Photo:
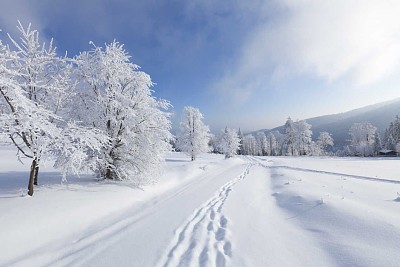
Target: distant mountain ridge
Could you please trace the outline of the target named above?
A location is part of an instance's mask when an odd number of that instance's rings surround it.
[[[319,133],[325,131],[331,133],[334,139],[336,147],[341,147],[347,144],[350,137],[348,133],[349,129],[353,123],[362,122],[368,122],[377,127],[379,132],[383,134],[384,130],[389,126],[390,122],[394,121],[396,115],[400,115],[400,98],[396,98],[396,99],[371,105],[346,112],[336,114],[320,116],[307,119],[305,121],[312,125],[313,137],[314,141],[318,137]],[[269,130],[261,130],[267,132],[279,130],[281,133],[284,126],[280,126]]]

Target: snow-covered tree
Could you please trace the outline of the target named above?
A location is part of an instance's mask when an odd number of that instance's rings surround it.
[[[94,45],[91,51],[82,53],[76,58],[79,93],[75,96],[74,116],[87,126],[91,126],[104,132],[107,137],[107,144],[97,156],[99,158],[97,166],[93,170],[102,178],[120,180],[127,179],[139,183],[148,182],[151,176],[157,172],[162,161],[164,153],[170,150],[172,136],[170,130],[169,114],[165,112],[170,106],[169,102],[153,97],[151,88],[153,84],[149,75],[139,70],[139,66],[132,63],[122,44],[115,41],[102,48]]]
[[[281,155],[285,155],[285,135],[281,133],[278,131],[274,131],[273,133],[276,139],[277,145],[277,151],[276,155],[283,156]]]
[[[211,133],[210,133],[209,137],[209,141],[208,145],[211,153],[223,153],[220,150],[218,144],[219,146],[220,139],[219,141],[220,136],[219,135],[215,135]]]
[[[374,150],[374,154],[377,155],[379,155],[380,150],[383,148],[382,145],[382,143],[379,132],[377,131],[376,130],[375,137]]]
[[[390,123],[389,127],[385,130],[384,139],[384,145],[386,149],[395,150],[396,150],[396,146],[400,141],[400,119],[397,115],[394,121]]]
[[[208,142],[210,137],[209,127],[203,123],[203,116],[199,109],[192,107],[188,106],[183,109],[183,113],[178,134],[177,135],[177,148],[181,151],[188,153],[191,157],[191,160],[194,161],[199,154],[210,151],[209,150]]]
[[[328,147],[332,147],[334,145],[334,141],[330,133],[326,132],[320,132],[319,136],[317,139],[317,143],[316,141],[317,146],[321,149],[322,154],[325,154]]]
[[[238,136],[240,140],[240,144],[239,155],[243,155],[244,154],[243,151],[243,139],[244,137],[242,132],[240,128],[239,128],[238,132]]]
[[[306,121],[302,120],[300,121],[296,121],[294,124],[296,139],[296,143],[295,141],[296,147],[296,152],[300,155],[308,155],[310,151],[310,148],[312,140],[312,136],[311,125],[306,122]]]
[[[51,153],[54,157],[55,161],[54,167],[62,171],[62,180],[65,181],[67,174],[78,174],[84,171],[94,170],[101,162],[98,156],[107,143],[105,142],[107,139],[103,132],[95,128],[88,128],[78,124],[70,120],[64,128],[57,142],[52,145],[51,149]]]
[[[267,151],[267,155],[271,156],[275,156],[278,155],[278,150],[277,141],[275,136],[271,131],[267,136],[267,144],[268,142]]]
[[[240,140],[238,134],[235,130],[229,128],[225,128],[225,129],[220,135],[218,139],[218,150],[225,155],[225,158],[230,158],[237,154],[239,150],[240,146]]]
[[[243,140],[243,147],[244,155],[257,155],[257,143],[256,139],[253,135],[249,134],[250,135],[246,135]]]
[[[364,123],[354,123],[351,127],[349,131],[351,138],[351,146],[355,155],[364,156],[368,156],[373,155],[374,149],[375,138],[375,134],[378,129],[371,124],[366,122]]]
[[[386,129],[384,137],[384,147],[387,149],[391,150],[395,150],[396,142],[396,141],[393,134],[387,129]]]
[[[395,151],[397,152],[397,156],[399,156],[400,154],[400,142],[396,144],[396,150]]]
[[[310,148],[312,140],[311,138],[312,136],[311,125],[302,120],[303,121],[299,121],[293,122],[293,120],[289,117],[286,122],[283,129],[284,133],[284,140],[282,148],[282,154],[287,155],[306,155],[310,153]]]
[[[325,154],[326,152],[322,150],[321,146],[317,144],[317,142],[312,141],[310,145],[310,148],[309,155],[316,156],[320,156]]]
[[[293,120],[289,117],[286,122],[283,129],[284,133],[283,154],[291,156],[296,154],[296,131]]]
[[[264,132],[261,131],[256,134],[257,148],[257,155],[261,156],[265,156],[267,153],[267,148],[268,150],[267,144],[267,140],[266,136]]]
[[[33,185],[38,183],[38,175],[41,162],[50,156],[54,156],[55,151],[59,148],[68,125],[62,117],[68,100],[74,89],[74,84],[71,79],[71,65],[66,58],[58,57],[51,41],[49,45],[41,44],[39,40],[39,34],[36,30],[32,30],[30,25],[25,29],[20,23],[18,28],[21,35],[19,43],[9,36],[15,50],[8,46],[0,45],[0,91],[1,97],[0,104],[1,110],[0,125],[2,134],[8,136],[17,149],[18,155],[32,159],[28,188],[28,194],[33,196]]]

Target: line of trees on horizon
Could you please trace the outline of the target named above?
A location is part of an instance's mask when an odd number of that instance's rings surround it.
[[[340,149],[334,147],[334,141],[331,134],[327,132],[320,132],[316,140],[312,140],[312,126],[303,120],[294,121],[289,117],[283,127],[283,131],[274,131],[268,132],[260,131],[254,134],[248,134],[244,135],[240,129],[237,131],[227,127],[215,136],[211,134],[207,126],[203,134],[185,133],[185,128],[188,125],[184,116],[177,138],[177,142],[174,148],[178,151],[182,151],[187,152],[192,155],[192,161],[195,157],[193,151],[198,151],[197,155],[202,152],[210,151],[214,153],[225,154],[226,159],[235,155],[276,156],[359,156],[363,157],[385,155],[395,155],[400,153],[400,120],[398,115],[385,131],[383,141],[381,138],[378,129],[370,123],[366,122],[358,123],[354,123],[349,130],[349,144]],[[202,139],[202,150],[192,148],[192,144],[197,144],[196,140],[188,138],[185,139],[185,146],[182,146],[181,136],[196,136],[196,139]],[[197,117],[203,119],[203,115],[196,108]],[[195,124],[200,125],[205,124],[200,120]],[[208,146],[203,142],[208,139]]]

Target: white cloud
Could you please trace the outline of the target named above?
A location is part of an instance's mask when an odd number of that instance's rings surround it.
[[[1,2],[0,19],[0,27],[4,33],[9,33],[13,36],[18,36],[18,31],[16,26],[18,25],[18,19],[25,28],[29,23],[31,23],[33,28],[39,30],[41,33],[43,26],[40,19],[37,15],[34,1],[16,0],[8,1],[10,0],[6,0]]]
[[[396,0],[356,0],[352,1],[344,0],[327,1],[315,0],[287,0],[278,2],[274,8],[275,13],[256,27],[242,48],[237,64],[220,80],[212,87],[225,91],[230,91],[229,87],[234,83],[244,89],[246,82],[251,80],[257,84],[265,84],[274,79],[303,75],[313,78],[321,79],[328,82],[345,79],[353,85],[363,85],[380,82],[395,72],[399,66],[400,58],[400,2]],[[266,8],[260,8],[264,13]]]

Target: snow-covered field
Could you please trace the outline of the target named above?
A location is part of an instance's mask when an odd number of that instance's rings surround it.
[[[98,182],[89,175],[70,178],[67,184],[61,184],[61,175],[50,167],[41,169],[38,186],[33,197],[26,196],[26,189],[29,164],[23,165],[16,161],[13,151],[2,149],[0,155],[0,266],[257,266],[400,266],[400,159],[362,158],[262,157],[238,157],[226,160],[220,155],[205,154],[194,162],[190,162],[188,157],[179,153],[170,153],[158,184],[136,189],[128,183]]]

